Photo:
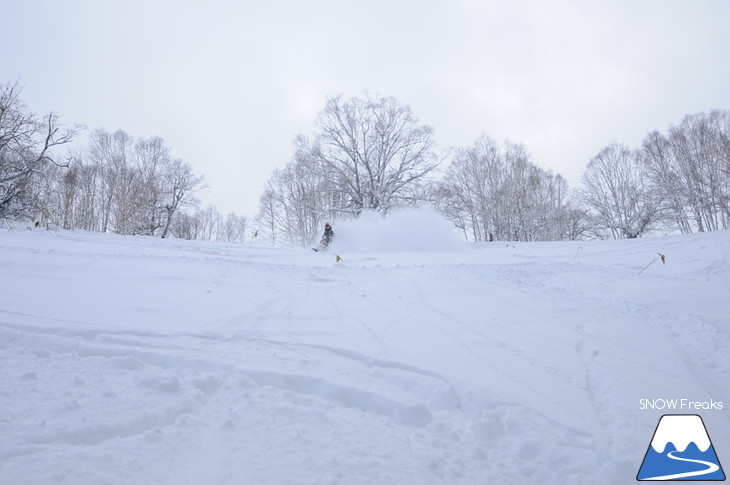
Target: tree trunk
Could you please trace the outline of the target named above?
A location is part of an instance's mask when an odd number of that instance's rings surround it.
[[[171,225],[172,218],[176,210],[168,207],[166,209],[167,217],[167,219],[162,233],[161,238],[166,238],[169,233],[169,232]]]

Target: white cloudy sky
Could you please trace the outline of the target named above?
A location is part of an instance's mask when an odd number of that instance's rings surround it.
[[[110,130],[123,129],[135,137],[162,136],[178,156],[206,176],[210,189],[200,198],[226,212],[255,215],[261,190],[272,169],[283,166],[291,157],[296,134],[312,134],[314,120],[330,95],[359,95],[363,90],[391,96],[410,106],[419,120],[434,127],[439,149],[471,145],[480,134],[525,144],[539,165],[562,174],[575,188],[589,159],[610,142],[620,141],[636,147],[650,130],[664,131],[688,113],[730,108],[730,2],[723,0],[443,0],[349,0],[194,1],[168,0],[0,0],[0,82],[21,81],[25,103],[35,112],[57,111],[65,122]]]

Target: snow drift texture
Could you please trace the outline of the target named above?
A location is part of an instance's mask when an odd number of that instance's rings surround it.
[[[729,318],[728,307],[730,236],[727,232],[632,241],[517,244],[496,243],[469,250],[447,251],[448,241],[424,247],[424,235],[447,234],[427,221],[408,228],[408,221],[380,230],[390,220],[362,222],[351,231],[371,225],[398,243],[398,253],[376,236],[371,243],[382,251],[345,250],[349,229],[337,226],[342,262],[331,253],[69,232],[0,229],[0,483],[7,484],[419,484],[632,484],[662,411],[640,411],[640,398],[687,398],[695,401],[730,400]],[[730,452],[730,421],[724,411],[702,413],[720,460]],[[660,252],[668,257],[638,275]]]

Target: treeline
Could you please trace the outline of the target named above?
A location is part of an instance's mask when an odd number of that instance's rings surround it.
[[[665,133],[650,132],[638,148],[616,143],[604,147],[588,162],[580,189],[571,189],[563,177],[537,165],[524,145],[481,137],[471,145],[443,155],[436,152],[433,128],[417,120],[411,109],[389,96],[331,97],[317,119],[313,137],[298,136],[292,160],[283,168],[274,170],[264,188],[253,227],[244,216],[219,214],[212,206],[201,210],[195,193],[204,187],[204,181],[159,138],[135,139],[125,132],[97,130],[90,135],[88,145],[61,161],[51,154],[78,134],[76,129],[62,129],[55,114],[40,118],[31,113],[21,101],[18,83],[0,85],[0,216],[30,219],[67,229],[224,241],[243,241],[260,231],[275,243],[303,246],[316,239],[324,222],[353,218],[366,210],[386,213],[394,207],[425,206],[436,208],[472,241],[535,241],[592,238],[636,238],[658,231],[686,233],[730,228],[730,112],[719,110],[691,115]]]
[[[472,241],[512,240],[517,241],[536,241],[577,239],[585,235],[587,229],[584,222],[585,211],[579,208],[567,183],[562,177],[536,165],[523,145],[507,142],[500,144],[483,135],[472,147],[458,150],[444,177],[434,184],[431,202]]]
[[[181,160],[171,156],[169,148],[161,138],[135,139],[125,132],[120,130],[113,133],[97,130],[91,134],[88,147],[74,155],[68,167],[50,167],[43,178],[42,205],[52,208],[51,216],[62,229],[79,229],[130,235],[159,235],[164,238],[171,232],[175,212],[198,202],[192,195],[203,185],[202,177],[194,175],[190,166]]]
[[[686,233],[728,229],[730,225],[730,111],[715,110],[709,113],[687,115],[679,125],[670,127],[665,135],[656,130],[645,137],[640,148],[633,148],[620,144],[612,144],[603,149],[590,161],[583,178],[585,188],[581,193],[581,202],[590,209],[589,226],[598,234],[613,238],[638,237],[658,228],[665,228]]]
[[[247,219],[230,213],[225,219],[214,208],[198,209],[199,201],[194,195],[205,186],[203,178],[194,174],[189,164],[172,155],[170,147],[159,137],[136,139],[121,129],[112,133],[99,129],[90,134],[88,144],[62,161],[52,157],[52,148],[69,143],[78,134],[78,129],[63,130],[54,114],[39,118],[29,111],[20,98],[21,88],[16,84],[0,85],[0,217],[12,217],[32,220],[39,224],[71,229],[116,233],[126,235],[173,236],[183,238],[234,241],[244,241]]]
[[[417,121],[410,108],[389,97],[365,96],[345,99],[341,95],[328,100],[317,121],[314,138],[298,137],[293,158],[283,169],[274,170],[261,196],[257,224],[274,240],[304,246],[317,236],[324,221],[355,217],[364,209],[385,213],[397,206],[428,206],[437,208],[471,241],[513,240],[534,241],[591,238],[636,238],[657,230],[686,232],[727,229],[729,222],[730,173],[729,114],[725,110],[688,116],[679,126],[671,127],[665,136],[657,132],[648,134],[641,148],[632,149],[618,143],[607,146],[589,161],[583,177],[584,187],[578,190],[570,189],[563,177],[537,166],[525,146],[512,142],[499,143],[484,135],[471,146],[453,151],[448,164],[434,151],[433,129]]]
[[[186,212],[179,214],[174,224],[174,233],[176,237],[191,240],[198,240],[224,242],[249,242],[258,235],[255,229],[253,230],[249,227],[248,218],[234,213],[229,213],[224,216],[212,205],[202,209],[198,209],[191,213]]]
[[[585,211],[579,208],[564,178],[536,166],[524,146],[511,143],[499,144],[484,136],[471,147],[456,151],[445,173],[437,172],[446,159],[435,152],[432,128],[419,122],[409,108],[388,97],[366,96],[347,99],[339,96],[330,99],[316,122],[317,132],[314,138],[298,137],[293,159],[283,168],[273,172],[261,197],[257,222],[273,240],[282,240],[293,245],[306,245],[318,234],[324,221],[355,217],[364,210],[386,213],[395,206],[428,206],[437,208],[463,232],[466,238],[474,241],[575,239],[586,235]]]

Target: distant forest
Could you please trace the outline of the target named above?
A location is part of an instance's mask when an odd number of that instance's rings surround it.
[[[537,165],[524,145],[481,137],[470,146],[446,153],[436,151],[433,128],[418,121],[411,109],[390,96],[331,97],[317,119],[314,137],[297,137],[292,158],[283,168],[274,170],[261,193],[258,213],[252,220],[234,213],[223,216],[213,207],[202,209],[195,193],[205,187],[204,177],[194,174],[189,164],[174,156],[162,138],[136,139],[125,132],[92,131],[87,146],[59,159],[58,150],[78,136],[78,128],[64,128],[55,112],[39,118],[21,101],[22,88],[16,83],[0,84],[0,218],[28,220],[39,226],[115,233],[240,242],[260,233],[276,243],[305,247],[316,238],[324,223],[357,217],[363,211],[387,212],[398,207],[428,207],[438,209],[470,241],[529,241],[637,238],[660,231],[686,233],[727,229],[730,225],[730,112],[722,110],[688,115],[677,125],[647,134],[639,147],[610,143],[587,162],[580,189],[570,188],[562,176]]]

